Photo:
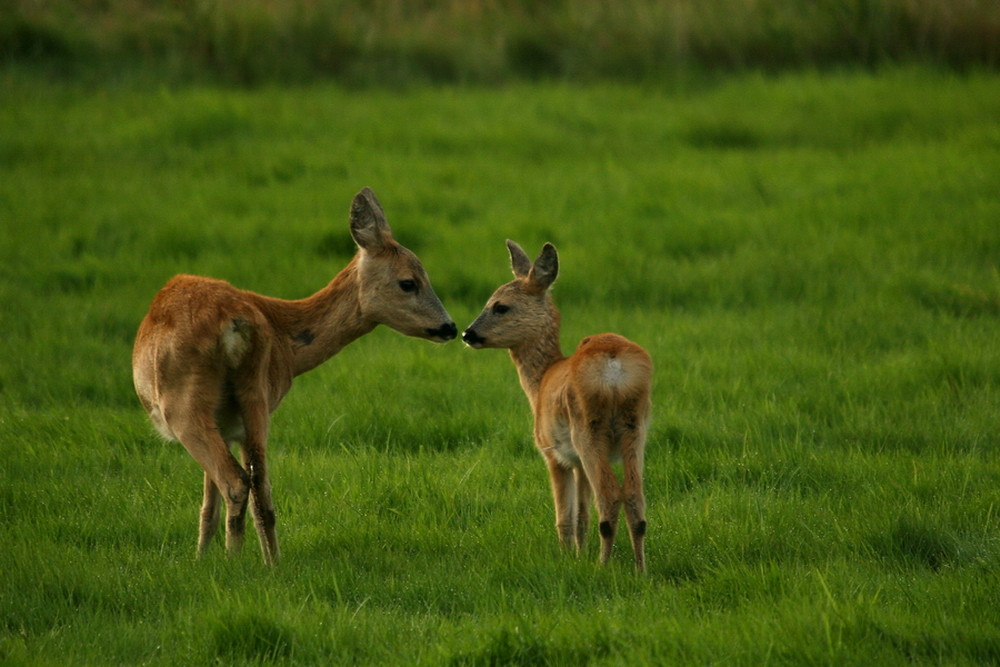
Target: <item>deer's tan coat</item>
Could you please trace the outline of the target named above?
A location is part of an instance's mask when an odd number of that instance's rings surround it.
[[[453,338],[456,330],[415,255],[394,241],[380,204],[367,187],[353,199],[350,216],[351,233],[359,248],[351,262],[324,288],[306,299],[288,301],[241,290],[223,281],[188,275],[175,276],[157,293],[138,331],[132,354],[134,387],[155,428],[166,438],[180,441],[205,472],[197,554],[202,555],[219,527],[221,498],[227,508],[226,545],[230,553],[238,551],[242,544],[248,498],[266,563],[273,564],[279,555],[266,454],[270,415],[290,389],[294,377],[317,366],[381,323],[408,335],[442,341]],[[230,445],[238,443],[242,452],[242,464],[230,453]]]
[[[610,558],[620,508],[624,505],[637,570],[644,571],[645,504],[642,481],[645,443],[649,424],[652,361],[645,349],[617,334],[605,333],[584,338],[570,358],[562,355],[559,339],[560,317],[548,290],[558,274],[558,259],[555,248],[547,243],[534,264],[516,243],[507,241],[515,280],[496,289],[478,318],[466,329],[463,338],[472,347],[508,348],[534,415],[534,440],[548,466],[555,505],[557,531],[563,546],[582,548],[589,528],[589,507],[592,494],[598,511],[602,564]],[[612,463],[621,459],[624,480],[620,484],[612,469]]]

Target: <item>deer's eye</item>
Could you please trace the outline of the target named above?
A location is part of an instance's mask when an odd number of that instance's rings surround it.
[[[401,290],[405,292],[410,293],[417,291],[418,286],[415,280],[409,279],[405,279],[407,280],[402,280],[398,283]]]
[[[498,302],[493,305],[492,309],[492,313],[496,315],[502,315],[510,311],[510,306],[505,305]]]

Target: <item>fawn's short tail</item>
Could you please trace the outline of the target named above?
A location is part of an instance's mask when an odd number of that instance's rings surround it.
[[[587,337],[582,340],[571,360],[572,375],[578,388],[587,395],[622,398],[635,397],[649,393],[652,375],[652,361],[648,353],[640,346],[617,334],[606,333]]]

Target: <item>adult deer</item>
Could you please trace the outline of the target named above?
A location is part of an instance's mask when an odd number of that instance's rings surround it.
[[[276,563],[279,553],[266,456],[270,415],[291,387],[293,378],[318,366],[353,341],[383,323],[406,335],[444,342],[456,337],[457,329],[431,287],[426,272],[415,255],[395,241],[375,194],[366,187],[354,197],[350,213],[350,231],[359,249],[348,265],[324,288],[305,299],[289,301],[240,290],[223,281],[188,275],[175,276],[157,293],[139,329],[132,354],[134,387],[155,428],[168,440],[179,440],[204,470],[204,492],[197,554],[204,554],[219,526],[221,497],[227,510],[226,547],[230,555],[241,550],[248,499],[266,564]],[[242,466],[229,450],[232,443],[239,443],[243,460]]]
[[[499,287],[487,302],[485,309],[463,334],[464,341],[473,348],[508,348],[534,415],[534,441],[548,465],[560,541],[564,547],[582,550],[589,527],[589,502],[593,493],[598,514],[601,540],[600,562],[606,564],[611,554],[620,508],[624,504],[637,572],[644,572],[645,503],[642,482],[644,450],[650,412],[652,361],[645,349],[617,334],[605,333],[583,338],[572,357],[562,355],[559,338],[560,318],[549,291],[558,273],[557,249],[547,242],[533,264],[520,245],[507,240],[515,280]],[[623,465],[623,484],[619,483],[610,465],[619,458]]]

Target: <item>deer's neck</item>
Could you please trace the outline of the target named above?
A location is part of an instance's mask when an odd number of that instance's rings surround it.
[[[329,359],[347,345],[375,328],[376,323],[364,317],[361,308],[357,261],[356,256],[328,285],[311,296],[304,299],[292,301],[272,300],[270,309],[275,326],[291,347],[292,371],[294,376],[307,372]]]
[[[556,314],[554,321],[551,325],[544,328],[538,337],[510,350],[510,355],[518,371],[520,383],[532,406],[536,404],[542,378],[552,365],[564,359],[559,340],[559,327],[558,314]]]

